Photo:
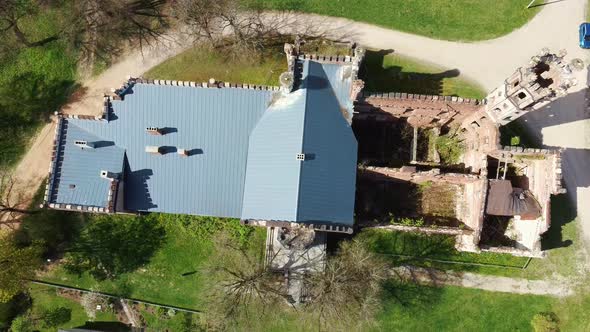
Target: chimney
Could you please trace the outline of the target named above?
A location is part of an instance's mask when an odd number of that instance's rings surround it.
[[[75,142],[74,140],[74,144],[79,147],[83,149],[86,148],[93,149],[96,147],[95,142],[90,142],[83,140],[76,140]]]
[[[148,133],[152,135],[163,135],[163,132],[161,128],[155,127],[147,127],[146,129],[147,133]]]
[[[152,154],[162,154],[162,148],[158,146],[146,146],[145,151]]]

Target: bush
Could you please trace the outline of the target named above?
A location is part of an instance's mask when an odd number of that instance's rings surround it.
[[[440,156],[442,164],[457,164],[464,152],[465,147],[462,141],[459,136],[454,133],[450,133],[443,135],[439,136],[436,140],[436,148]]]
[[[535,315],[532,320],[531,323],[535,332],[559,332],[559,320],[556,314],[552,312],[542,312]]]
[[[69,322],[71,319],[71,309],[64,307],[57,307],[44,310],[41,316],[41,320],[44,327],[48,328],[52,327],[56,327],[62,324]]]
[[[10,331],[15,332],[30,332],[34,330],[33,326],[32,321],[29,316],[18,316],[13,320],[11,325],[10,327]]]

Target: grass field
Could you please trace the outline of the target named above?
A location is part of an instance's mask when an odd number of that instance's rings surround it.
[[[66,101],[68,96],[74,90],[76,77],[76,63],[74,51],[70,51],[65,43],[57,40],[41,47],[24,48],[11,52],[0,58],[0,166],[12,166],[24,152],[31,138],[49,114],[55,111]],[[55,22],[63,14],[56,10],[46,10],[23,22],[22,29],[33,38],[44,38],[56,32],[57,26]]]
[[[199,223],[199,217],[159,214],[150,214],[144,222],[152,222],[162,227],[165,233],[164,240],[160,247],[155,248],[152,257],[147,257],[148,263],[134,270],[118,275],[115,279],[97,280],[86,271],[79,275],[68,270],[62,265],[56,266],[41,276],[42,280],[88,289],[111,293],[130,298],[136,298],[163,304],[167,304],[192,309],[201,309],[204,305],[206,288],[210,281],[207,274],[202,269],[207,262],[213,249],[212,235],[208,229],[207,221]],[[265,230],[261,228],[243,228],[247,231],[244,236],[248,241],[251,249],[261,253],[264,245]],[[128,240],[119,244],[130,250],[144,242],[148,241],[154,234],[128,234]],[[233,229],[242,229],[237,220],[226,220],[225,223],[231,223]],[[133,217],[119,217],[112,222],[124,222],[123,218],[135,218]],[[77,240],[73,240],[71,246],[75,247]]]
[[[574,210],[566,195],[552,197],[552,224],[550,229],[543,238],[542,245],[547,252],[547,257],[542,259],[532,259],[523,270],[528,258],[511,256],[507,254],[489,253],[484,252],[479,254],[458,251],[454,249],[455,237],[440,235],[426,235],[417,233],[393,232],[378,230],[366,230],[358,235],[368,240],[374,251],[379,253],[395,264],[410,264],[449,270],[474,272],[486,274],[535,279],[550,278],[557,274],[566,277],[575,276],[578,272],[582,245],[578,230]],[[451,261],[455,263],[438,262],[434,260]],[[411,256],[402,258],[398,255]]]
[[[423,63],[411,58],[385,51],[378,51],[368,50],[360,74],[365,81],[365,91],[392,92],[400,92],[437,95],[452,95],[467,98],[484,98],[486,94],[484,90],[475,83],[460,76],[460,71],[456,69],[449,70],[432,65]]]
[[[365,91],[392,92],[400,92],[441,95],[454,95],[469,98],[482,98],[486,95],[482,88],[475,83],[462,78],[458,70],[447,70],[403,56],[377,51],[368,51],[360,75],[366,82]],[[210,78],[237,83],[247,83],[269,85],[278,85],[278,77],[282,72],[287,70],[285,58],[281,48],[269,50],[263,59],[254,57],[245,59],[233,59],[229,60],[215,51],[204,48],[193,48],[160,64],[143,75],[147,78],[160,79],[171,79],[203,82]],[[340,48],[332,47],[313,48],[314,53],[323,54],[342,53]]]
[[[380,317],[380,330],[387,331],[500,331],[533,331],[530,322],[535,313],[551,310],[555,300],[549,297],[516,295],[453,287],[438,288],[420,287],[412,285],[391,285],[391,292]],[[394,300],[396,297],[402,302]]]
[[[346,18],[378,25],[388,28],[439,39],[462,41],[475,41],[495,38],[509,33],[529,21],[538,11],[540,7],[525,8],[530,0],[497,0],[493,1],[463,0],[369,0],[365,1],[347,0],[332,1],[316,0],[242,0],[247,4],[268,9],[291,10]]]
[[[183,80],[189,81],[206,82],[211,78],[234,83],[244,83],[266,85],[278,85],[278,78],[281,73],[286,70],[286,62],[284,54],[280,48],[269,51],[262,60],[258,57],[247,57],[239,59],[233,59],[229,60],[220,53],[207,48],[195,47],[172,58],[153,68],[143,75],[147,78]]]

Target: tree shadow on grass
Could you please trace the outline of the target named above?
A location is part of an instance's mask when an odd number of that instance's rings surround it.
[[[417,266],[429,268],[436,268],[442,270],[451,269],[463,271],[477,271],[478,267],[474,265],[461,264],[459,265],[450,262],[462,262],[469,259],[463,256],[455,248],[455,237],[453,236],[438,234],[426,234],[405,232],[372,230],[366,230],[357,235],[362,239],[366,239],[371,250],[381,255],[385,261],[394,266]]]
[[[386,308],[395,305],[400,305],[405,308],[414,310],[415,308],[426,310],[432,307],[439,299],[443,291],[441,288],[429,286],[420,285],[416,283],[390,279],[383,284],[382,300]]]
[[[123,273],[131,272],[148,263],[157,250],[161,247],[165,240],[165,229],[155,219],[147,217],[112,216],[99,216],[89,223],[82,231],[79,237],[68,250],[68,260],[65,266],[69,272],[80,274],[87,271],[97,280],[114,279]]]
[[[17,241],[22,245],[28,245],[33,241],[41,241],[43,246],[43,257],[47,259],[57,259],[63,256],[64,251],[73,240],[77,238],[83,226],[87,221],[89,215],[71,212],[45,209],[40,209],[39,205],[43,198],[45,186],[40,186],[35,195],[29,208],[31,213],[22,218],[21,225],[15,234]]]
[[[25,72],[0,85],[0,164],[10,164],[16,162],[25,149],[34,129],[40,124],[49,120],[49,116],[65,104],[69,96],[78,86],[73,80],[51,80],[38,74],[30,72]]]
[[[443,95],[443,79],[457,77],[461,74],[458,69],[449,70],[438,73],[425,73],[407,72],[400,66],[391,66],[384,68],[387,62],[386,56],[393,53],[393,50],[383,50],[375,51],[367,50],[365,56],[363,63],[360,69],[359,75],[365,82],[364,90],[371,92],[400,92],[416,94],[439,95]]]

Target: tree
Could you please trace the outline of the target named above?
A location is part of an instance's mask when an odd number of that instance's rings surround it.
[[[242,54],[246,51],[253,52],[263,51],[268,45],[281,44],[286,40],[283,33],[289,25],[297,25],[292,19],[288,19],[283,12],[277,12],[271,15],[263,12],[262,8],[255,7],[245,8],[247,2],[236,0],[203,0],[199,1],[189,0],[177,0],[172,7],[173,14],[177,20],[185,25],[195,40],[201,42],[206,41],[216,48],[229,46],[231,53]],[[309,35],[313,35],[309,29]]]
[[[160,38],[169,24],[164,11],[167,0],[87,0],[87,1],[75,1],[70,10],[73,16],[68,26],[69,34],[69,39],[83,50],[84,55],[92,57],[96,55],[107,59],[121,51],[122,42],[127,42],[131,44],[138,44],[142,47]]]
[[[0,4],[0,32],[6,33],[10,31],[19,43],[27,47],[35,47],[44,45],[59,38],[58,34],[53,35],[37,40],[32,41],[28,35],[22,30],[20,25],[22,20],[28,16],[36,14],[40,9],[37,1],[31,0],[3,0]]]
[[[23,315],[16,317],[12,322],[10,327],[10,331],[15,332],[30,332],[34,331],[33,321],[31,319],[28,315]]]
[[[15,295],[24,290],[29,279],[34,278],[35,272],[41,263],[40,254],[41,256],[41,247],[36,243],[23,247],[18,246],[11,233],[0,230],[0,302],[5,302],[9,300]]]
[[[46,328],[57,327],[62,324],[69,322],[71,319],[71,309],[64,307],[56,307],[54,308],[47,309],[42,312],[39,320],[41,321],[42,325]]]
[[[85,227],[78,238],[67,251],[66,268],[75,273],[88,272],[98,280],[112,279],[123,273],[132,271],[149,262],[151,257],[164,241],[165,235],[165,229],[153,218],[121,216],[110,216],[106,215],[97,218]]]
[[[284,304],[287,295],[281,282],[281,278],[268,269],[260,257],[243,245],[241,245],[229,236],[221,233],[216,240],[215,255],[210,266],[206,269],[213,282],[210,295],[212,302],[210,310],[213,316],[217,315],[223,318],[219,320],[224,322],[228,318],[236,319],[242,315],[251,316],[254,312],[264,316],[266,310]]]
[[[121,42],[125,41],[142,45],[149,43],[161,36],[168,24],[164,11],[167,0],[111,0],[57,1],[51,2],[39,0],[1,0],[0,5],[0,32],[5,39],[9,37],[22,47],[36,47],[43,46],[53,41],[64,40],[82,49],[87,56],[101,55],[108,56],[121,50]],[[58,23],[59,27],[53,34],[38,40],[33,40],[22,27],[23,19],[33,16],[44,9],[52,6],[63,10],[63,17]]]
[[[22,190],[23,185],[17,181],[13,175],[6,169],[0,169],[0,229],[5,226],[15,230],[15,226],[23,215],[30,214],[34,212],[22,206],[26,204]]]
[[[345,326],[371,320],[378,307],[382,282],[387,278],[387,265],[369,250],[364,242],[359,240],[342,242],[338,254],[328,259],[324,269],[311,274],[308,281],[310,288],[310,299],[306,305],[306,311],[322,324],[328,323],[334,326]]]
[[[559,325],[559,320],[556,314],[552,312],[543,312],[535,314],[531,322],[531,324],[535,332],[560,332]]]

